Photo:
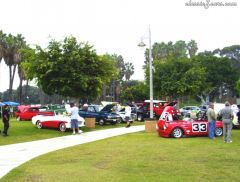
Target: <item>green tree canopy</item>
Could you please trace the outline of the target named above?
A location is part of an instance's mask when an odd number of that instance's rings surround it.
[[[169,96],[176,99],[177,97],[187,95],[193,95],[197,94],[202,87],[204,82],[205,82],[206,73],[204,68],[200,67],[198,63],[196,63],[192,62],[190,58],[173,59],[169,58],[166,62],[157,61],[153,64],[155,69],[153,77],[154,93],[155,97],[161,98],[167,96]]]
[[[149,98],[149,89],[147,85],[142,81],[129,81],[125,83],[124,88],[121,93],[121,101],[125,102],[136,101],[134,102],[139,102],[144,101],[144,100]]]
[[[234,90],[236,82],[238,78],[238,72],[231,62],[227,57],[218,57],[207,54],[201,54],[195,57],[194,56],[193,61],[199,63],[201,67],[205,68],[206,72],[206,80],[205,85],[202,90],[202,95],[207,95],[217,93],[218,90],[223,87],[226,89]],[[211,96],[214,97],[214,95]]]
[[[26,74],[28,78],[36,78],[37,83],[42,89],[45,93],[50,94],[55,94],[77,98],[95,99],[101,92],[103,84],[109,81],[113,77],[115,76],[117,72],[113,62],[105,56],[98,56],[92,46],[86,43],[78,43],[75,37],[66,37],[63,42],[59,42],[54,40],[50,41],[48,47],[44,51],[41,47],[37,47],[37,52],[35,61],[27,61],[23,63],[23,67],[25,68]]]

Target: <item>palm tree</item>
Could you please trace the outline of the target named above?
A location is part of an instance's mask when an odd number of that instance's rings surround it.
[[[22,84],[25,79],[24,71],[22,69],[20,65],[18,65],[18,73],[20,81],[19,86],[19,103],[22,103],[23,99],[22,98],[23,93],[22,95]]]
[[[19,34],[16,36],[14,36],[10,34],[3,39],[2,48],[3,58],[6,64],[8,65],[9,69],[9,100],[13,99],[12,98],[12,91],[13,83],[17,66],[21,61],[21,57],[20,50],[21,48],[25,47],[26,43],[24,39],[21,34]]]
[[[22,103],[23,99],[23,94],[24,96],[24,98],[26,98],[28,94],[27,91],[28,91],[27,87],[28,89],[28,84],[30,79],[27,78],[24,71],[24,66],[23,68],[22,63],[24,63],[24,61],[34,60],[35,58],[35,49],[30,48],[29,46],[25,46],[25,48],[22,48],[20,53],[21,55],[21,61],[18,65],[18,73],[20,81],[19,86],[19,102]],[[22,91],[23,90],[22,87],[23,81],[27,81],[25,89],[25,93],[24,95]]]
[[[131,76],[134,74],[134,65],[131,63],[127,62],[126,64],[125,62],[125,77],[126,81],[129,81]]]
[[[191,58],[196,55],[197,50],[198,50],[197,44],[194,40],[190,40],[192,41],[188,42],[187,47],[189,54],[190,58]]]
[[[3,33],[1,29],[0,32],[0,64],[3,57],[3,46],[6,35],[6,34]]]

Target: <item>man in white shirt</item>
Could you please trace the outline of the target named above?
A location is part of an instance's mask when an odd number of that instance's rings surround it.
[[[130,123],[131,113],[131,107],[128,105],[126,105],[125,108],[125,119],[127,123],[126,127],[128,127],[126,128],[130,127]]]
[[[70,110],[69,108],[70,113],[68,114],[70,114],[71,122],[71,127],[73,131],[73,135],[75,135],[77,133],[79,134],[83,132],[80,130],[79,131],[78,122],[78,118],[79,116],[78,111],[78,107],[75,106],[74,103],[70,103]]]

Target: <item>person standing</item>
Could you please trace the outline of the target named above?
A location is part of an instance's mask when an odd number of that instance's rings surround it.
[[[225,102],[225,108],[221,109],[219,114],[222,118],[223,126],[223,138],[224,142],[231,143],[232,141],[232,120],[234,116],[233,114],[233,110],[231,109],[230,104],[229,102]]]
[[[125,120],[127,123],[126,128],[130,127],[131,126],[130,122],[131,116],[131,107],[128,105],[126,105],[125,108]]]
[[[73,131],[73,135],[75,135],[77,133],[79,134],[83,132],[80,130],[79,131],[78,120],[79,115],[78,111],[78,107],[75,106],[74,103],[70,103],[70,110],[69,108],[70,114],[69,112],[71,119],[71,127]]]
[[[238,124],[240,125],[240,108],[238,106],[238,111],[236,115],[237,115]]]
[[[208,136],[210,139],[214,139],[215,138],[216,122],[216,115],[214,109],[214,105],[213,103],[209,103],[209,107],[207,111],[208,125]]]
[[[2,118],[4,126],[4,129],[2,133],[3,136],[8,136],[9,123],[10,115],[9,106],[8,105],[4,105],[2,113]]]

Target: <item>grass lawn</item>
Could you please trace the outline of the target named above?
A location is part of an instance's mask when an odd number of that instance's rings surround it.
[[[176,139],[170,138],[163,138],[159,137],[154,133],[149,133],[141,132],[119,136],[103,140],[68,148],[50,153],[39,157],[32,160],[13,170],[6,176],[0,180],[2,182],[10,182],[14,181],[23,182],[63,182],[67,181],[72,182],[77,182],[81,181],[86,182],[155,182],[163,181],[190,182],[227,181],[225,182],[239,181],[240,159],[240,130],[233,130],[233,143],[223,143],[221,136],[215,140],[211,140],[206,137],[197,137]]]
[[[10,121],[9,136],[7,137],[0,136],[0,146],[3,145],[25,142],[37,140],[63,136],[67,135],[71,135],[72,133],[70,130],[66,132],[61,132],[56,129],[48,129],[50,128],[43,129],[39,129],[35,126],[33,125],[31,121],[18,121],[14,118],[13,117]],[[82,129],[84,132],[98,130],[125,126],[126,124],[122,123],[124,124],[119,124],[113,125],[109,124],[102,126],[96,125],[95,129],[91,128],[89,128],[83,127]],[[141,122],[134,122],[133,126],[134,125],[141,125],[145,123]],[[3,130],[3,123],[4,122],[0,121],[0,130],[4,131]]]

